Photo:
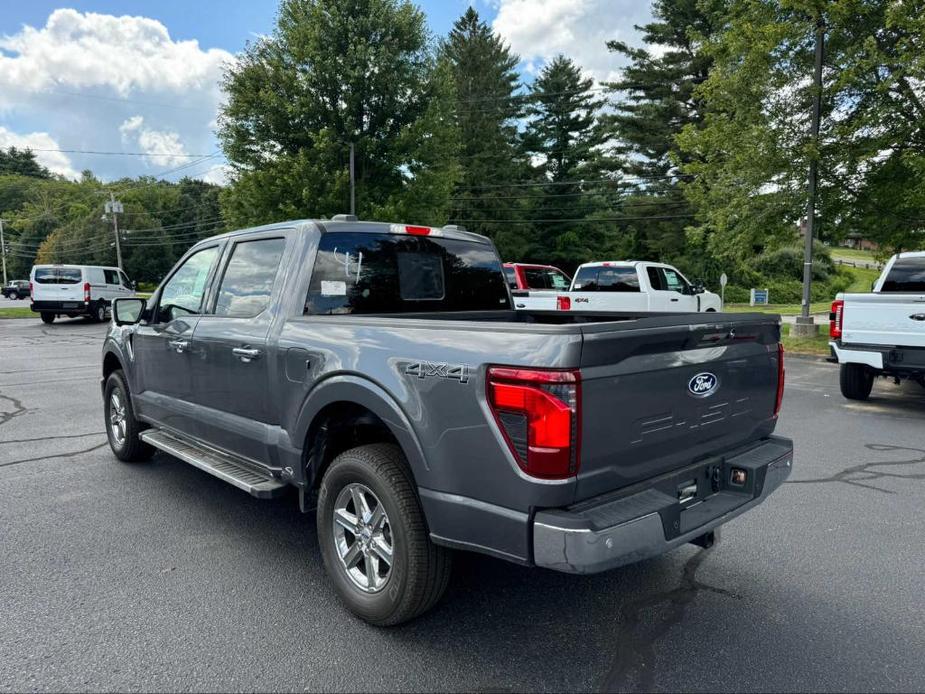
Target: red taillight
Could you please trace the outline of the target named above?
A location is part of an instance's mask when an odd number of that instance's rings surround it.
[[[85,282],[83,287],[84,295],[84,302],[89,304],[91,297],[91,286],[89,282]]]
[[[571,301],[570,297],[564,296],[557,296],[557,310],[570,310],[571,306]]]
[[[837,339],[842,337],[842,333],[844,314],[844,300],[835,300],[831,306],[829,326],[829,333],[831,338]]]
[[[784,393],[785,376],[784,359],[784,349],[782,344],[778,342],[778,377],[776,398],[774,412],[774,417],[778,416],[781,409],[782,401]]]
[[[517,463],[525,473],[534,477],[548,479],[564,479],[576,475],[580,461],[580,372],[576,370],[562,371],[488,367],[488,399],[498,425]]]

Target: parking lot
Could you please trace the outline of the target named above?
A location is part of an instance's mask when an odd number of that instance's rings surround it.
[[[120,464],[110,455],[102,427],[98,355],[105,326],[67,318],[47,327],[36,319],[0,321],[0,690],[343,690],[737,690],[920,690],[925,688],[925,600],[921,597],[925,567],[925,389],[879,384],[870,403],[849,403],[839,395],[837,368],[819,361],[790,358],[780,432],[795,439],[796,457],[792,479],[764,505],[726,525],[721,542],[710,551],[688,546],[663,557],[600,575],[579,577],[529,569],[474,555],[459,555],[449,592],[439,607],[406,626],[380,631],[352,617],[339,606],[321,566],[312,517],[299,514],[295,497],[263,502],[162,453],[145,465]]]

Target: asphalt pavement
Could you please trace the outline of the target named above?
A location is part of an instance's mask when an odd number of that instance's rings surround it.
[[[879,383],[870,403],[849,403],[838,393],[836,368],[823,362],[790,359],[780,432],[796,440],[794,475],[763,505],[728,524],[713,550],[686,546],[665,556],[600,575],[579,577],[520,567],[482,556],[459,554],[448,594],[432,612],[401,628],[379,629],[365,625],[341,608],[323,573],[312,517],[299,514],[295,497],[263,502],[164,454],[138,466],[119,463],[110,454],[104,437],[99,384],[102,325],[64,319],[50,326],[33,319],[0,322],[0,690],[278,690],[477,690],[904,691],[925,689],[925,436],[925,389]]]

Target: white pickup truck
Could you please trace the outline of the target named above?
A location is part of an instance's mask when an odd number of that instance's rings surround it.
[[[840,385],[843,396],[850,399],[865,400],[870,396],[875,376],[886,376],[898,379],[912,379],[925,386],[925,251],[898,254],[889,259],[871,293],[838,294],[832,305],[830,317],[830,346],[832,353],[830,360],[840,364]]]
[[[640,261],[613,261],[587,263],[580,266],[575,274],[568,294],[559,300],[558,310],[586,311],[645,312],[713,312],[722,310],[721,300],[719,296],[704,289],[701,282],[690,283],[675,267],[666,264]]]

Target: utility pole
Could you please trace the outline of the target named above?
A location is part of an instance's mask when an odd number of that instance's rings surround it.
[[[2,257],[3,286],[5,287],[7,284],[6,255],[6,248],[3,231],[3,219],[0,217],[0,257]]]
[[[350,214],[355,216],[355,168],[354,164],[355,154],[355,147],[353,142],[349,142],[349,166],[350,188]]]
[[[115,199],[114,194],[110,191],[110,200],[105,203],[105,212],[112,215],[115,238],[115,246],[117,254],[117,265],[120,270],[124,270],[123,266],[118,225],[118,215],[122,213],[124,208],[121,202]]]
[[[808,181],[808,197],[804,238],[804,257],[803,292],[801,314],[797,319],[794,328],[794,335],[809,336],[817,333],[817,328],[810,314],[813,246],[818,172],[818,157],[821,110],[823,55],[824,49],[825,25],[821,13],[816,18],[815,39],[815,61],[813,86],[814,90],[811,123],[811,138],[817,155],[810,157]]]

